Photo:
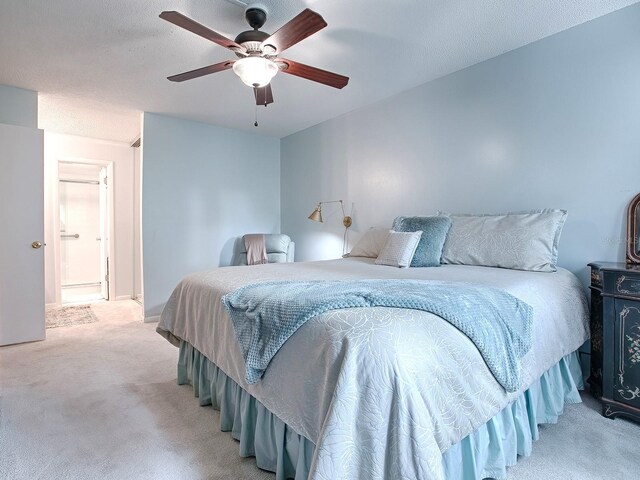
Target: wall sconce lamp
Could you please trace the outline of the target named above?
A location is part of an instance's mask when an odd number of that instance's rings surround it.
[[[313,212],[308,216],[308,219],[321,223],[323,223],[322,212],[322,205],[332,203],[340,203],[341,208],[343,216],[343,224],[345,228],[343,239],[343,255],[346,254],[348,229],[352,224],[352,218],[345,214],[344,206],[342,200],[337,200],[333,201],[329,201],[319,202],[317,206]]]

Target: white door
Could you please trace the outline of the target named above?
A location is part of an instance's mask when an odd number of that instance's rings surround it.
[[[0,345],[4,345],[45,339],[44,305],[44,186],[43,131],[30,128],[0,124]]]
[[[86,302],[102,299],[101,288],[101,238],[100,185],[99,178],[100,166],[87,163],[72,163],[61,161],[58,168],[59,178],[60,234],[60,270],[62,303]]]

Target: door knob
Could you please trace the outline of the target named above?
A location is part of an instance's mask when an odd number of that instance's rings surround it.
[[[42,243],[38,241],[34,241],[31,245],[33,249],[38,249],[42,247]]]

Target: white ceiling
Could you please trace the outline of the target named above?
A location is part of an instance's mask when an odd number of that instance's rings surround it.
[[[322,15],[329,26],[286,51],[287,58],[349,76],[350,84],[341,91],[282,73],[272,81],[275,103],[258,111],[260,127],[254,128],[254,94],[230,70],[182,83],[170,83],[165,77],[234,57],[230,51],[158,18],[162,10],[176,10],[232,39],[241,31],[249,29],[243,17],[243,8],[230,0],[2,0],[0,23],[0,83],[39,91],[39,126],[46,130],[129,142],[140,133],[140,112],[150,111],[278,137],[282,137],[444,75],[498,55],[634,3],[639,0],[261,0],[270,13],[263,30],[271,33],[308,6]]]

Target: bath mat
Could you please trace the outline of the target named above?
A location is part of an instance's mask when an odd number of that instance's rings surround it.
[[[70,326],[98,322],[97,318],[91,309],[90,305],[81,305],[77,306],[70,306],[47,308],[45,315],[45,324],[46,328],[53,328]]]

